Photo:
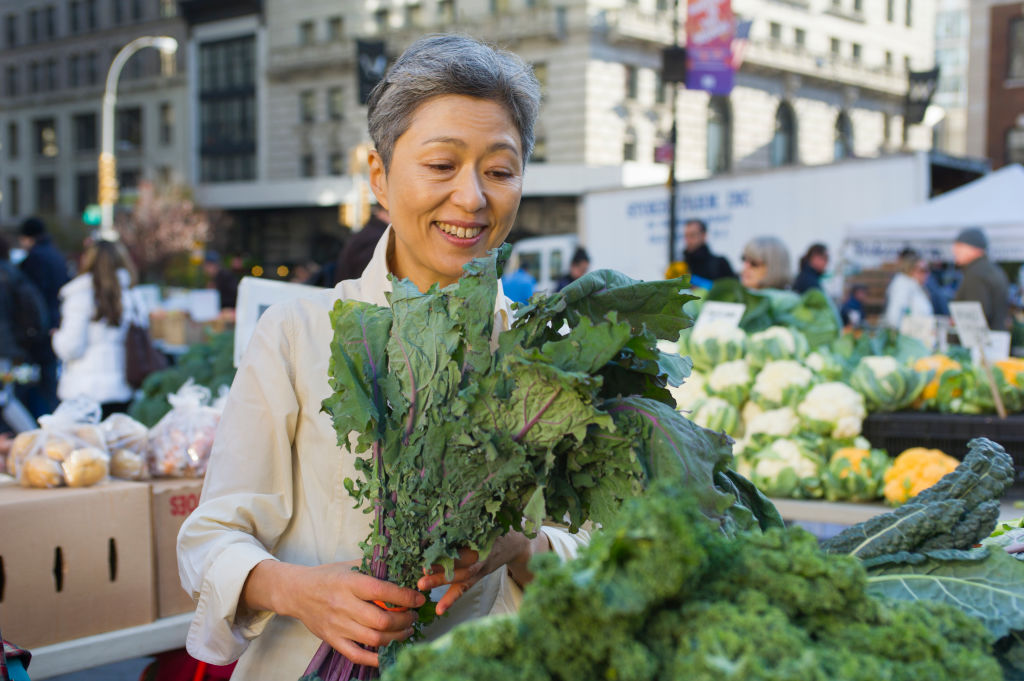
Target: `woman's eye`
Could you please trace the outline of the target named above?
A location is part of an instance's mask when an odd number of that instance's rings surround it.
[[[431,163],[427,165],[431,169],[439,171],[449,171],[453,169],[455,165],[448,163]]]

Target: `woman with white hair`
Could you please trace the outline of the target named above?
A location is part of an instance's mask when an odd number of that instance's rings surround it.
[[[790,256],[787,248],[781,240],[773,236],[760,236],[749,241],[745,246],[742,253],[742,267],[739,280],[746,288],[754,290],[768,288],[784,289],[789,287],[791,280]]]

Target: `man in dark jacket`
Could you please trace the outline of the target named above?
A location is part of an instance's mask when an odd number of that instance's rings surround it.
[[[694,219],[686,222],[683,233],[685,248],[684,257],[691,275],[713,282],[717,279],[736,276],[728,261],[724,257],[712,254],[707,245],[707,224],[701,220]]]
[[[371,216],[361,229],[350,236],[340,252],[334,270],[333,285],[345,280],[359,278],[371,259],[375,248],[378,242],[390,223],[390,217],[387,210],[376,204],[371,207]]]
[[[70,279],[66,259],[51,242],[44,223],[39,217],[29,217],[21,223],[19,243],[28,253],[20,266],[22,272],[38,289],[46,303],[52,332],[60,326],[60,308],[59,291]],[[35,417],[51,413],[59,403],[57,396],[57,359],[49,342],[43,342],[32,348],[28,348],[32,361],[40,366],[40,379],[37,384],[18,387],[17,392],[20,399]]]
[[[1006,330],[1009,315],[1008,302],[1009,280],[1004,271],[987,257],[988,242],[984,232],[978,228],[966,228],[959,233],[953,245],[953,256],[955,264],[962,270],[963,277],[955,296],[954,301],[977,301],[981,303],[990,329],[999,331]]]

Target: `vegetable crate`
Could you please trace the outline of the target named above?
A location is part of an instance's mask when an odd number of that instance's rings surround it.
[[[1024,414],[1013,414],[1002,420],[993,415],[972,415],[913,412],[871,413],[864,421],[863,434],[874,447],[884,448],[893,456],[911,447],[920,446],[939,449],[961,460],[967,450],[967,442],[974,437],[986,437],[1002,445],[1013,458],[1017,483],[1024,482]]]

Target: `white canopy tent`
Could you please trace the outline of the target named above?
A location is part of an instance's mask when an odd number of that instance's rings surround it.
[[[981,227],[989,240],[989,256],[998,261],[1024,261],[1024,167],[1013,163],[954,190],[945,193],[916,206],[888,215],[850,225],[846,234],[845,254],[850,259],[866,265],[893,259],[900,249],[910,245],[931,257],[949,259],[952,243],[958,232],[965,227]]]

